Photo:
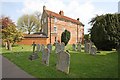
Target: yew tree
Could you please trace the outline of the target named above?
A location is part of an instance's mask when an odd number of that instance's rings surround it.
[[[91,36],[91,39],[99,50],[112,50],[112,48],[117,48],[115,49],[120,50],[120,14],[107,14],[103,15],[97,16],[90,21],[90,24],[94,27],[92,27],[90,32]]]
[[[69,31],[67,30],[66,30],[62,33],[61,38],[61,42],[64,42],[66,47],[66,45],[67,45],[69,41],[71,36]]]

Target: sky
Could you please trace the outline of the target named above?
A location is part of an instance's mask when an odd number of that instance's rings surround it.
[[[79,18],[81,22],[85,25],[84,28],[84,33],[87,34],[88,32],[88,28],[89,30],[92,26],[89,24],[88,23],[91,19],[97,15],[99,15],[109,13],[117,13],[118,11],[118,3],[120,0],[1,0],[0,3],[0,15],[9,16],[11,20],[12,19],[15,24],[17,24],[17,20],[24,14],[32,14],[36,12],[37,11],[42,13],[43,9],[43,5],[44,5],[47,7],[45,8],[54,12],[59,13],[60,10],[63,10],[64,11],[64,15],[72,18],[75,19]]]

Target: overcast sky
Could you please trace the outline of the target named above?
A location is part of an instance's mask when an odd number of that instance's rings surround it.
[[[35,12],[36,11],[38,11],[42,13],[43,9],[42,9],[44,4],[46,7],[46,9],[53,11],[57,13],[61,10],[65,11],[64,12],[64,15],[70,17],[74,19],[80,18],[80,20],[85,26],[85,32],[84,32],[85,34],[88,33],[88,29],[92,27],[88,23],[91,19],[92,18],[96,16],[97,15],[99,15],[109,13],[114,13],[118,12],[118,1],[120,0],[1,0],[0,3],[0,15],[2,15],[9,16],[16,24],[18,19],[18,18],[24,14],[31,14]]]

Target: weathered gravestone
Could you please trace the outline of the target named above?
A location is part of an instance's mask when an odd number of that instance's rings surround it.
[[[67,75],[69,73],[70,59],[70,54],[69,53],[64,51],[60,51],[57,55],[57,65],[56,66],[57,70],[59,70],[66,73]]]
[[[36,45],[34,41],[32,45],[33,45],[33,52],[29,57],[30,60],[34,60],[39,58],[38,54],[39,53],[35,52],[35,49]]]
[[[93,45],[92,41],[90,41],[89,46],[89,54],[91,51],[91,49]]]
[[[95,55],[97,51],[97,49],[94,45],[92,41],[86,42],[85,40],[85,52],[90,54]]]
[[[49,62],[50,52],[48,48],[45,48],[42,52],[42,63],[46,65],[47,66],[49,66]]]
[[[32,53],[29,57],[30,60],[34,60],[39,58],[38,54],[39,53],[36,52]]]
[[[75,52],[76,50],[76,45],[74,44],[73,43],[72,47]]]
[[[85,40],[85,45],[84,49],[86,53],[90,53],[91,47],[91,45],[89,41]]]
[[[45,47],[42,43],[41,48],[41,52],[44,52],[42,51],[46,48]]]
[[[60,43],[56,43],[55,48],[55,53],[59,53],[61,51],[61,47]]]
[[[50,54],[52,50],[52,45],[51,44],[47,44],[47,48],[50,50]]]
[[[58,53],[61,51],[64,51],[65,47],[65,43],[63,41],[60,45],[60,43],[56,43],[55,48],[55,52]]]
[[[85,39],[84,46],[84,50],[87,54],[87,41]]]
[[[35,45],[37,46],[37,50],[35,51],[40,52],[40,44]]]
[[[65,47],[65,43],[63,41],[61,44],[61,51],[64,51]]]
[[[81,44],[79,42],[77,45],[77,51],[81,51]]]
[[[97,51],[97,48],[95,47],[91,47],[91,49],[90,54],[95,55]]]

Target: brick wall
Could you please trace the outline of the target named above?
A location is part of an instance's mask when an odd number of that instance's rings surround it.
[[[37,44],[42,44],[46,45],[47,43],[47,38],[26,38],[24,39],[20,42],[17,43],[20,44],[30,45],[34,42]]]
[[[52,32],[51,36],[51,40],[52,44],[54,43],[55,39],[56,36],[57,38],[57,40],[61,41],[61,35],[62,33],[66,28],[69,32],[70,30],[71,36],[71,38],[68,44],[72,44],[77,42],[77,25],[78,27],[78,41],[80,41],[80,37],[83,41],[84,31],[84,27],[76,24],[74,23],[69,22],[65,21],[64,21],[57,19],[57,22],[54,22],[54,18],[51,18],[51,34]],[[50,40],[50,35],[49,37],[50,33],[50,20],[48,17],[48,32],[49,42]],[[58,27],[57,28],[57,33],[54,33],[54,26]]]

